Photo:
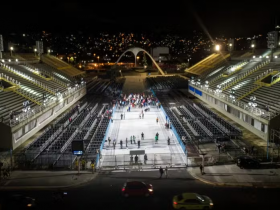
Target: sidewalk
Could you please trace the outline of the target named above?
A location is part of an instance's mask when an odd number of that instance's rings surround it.
[[[81,185],[88,182],[92,180],[96,177],[98,173],[96,171],[93,175],[91,171],[80,171],[80,174],[76,171],[12,171],[11,175],[8,179],[4,180],[2,179],[0,183],[0,190],[17,190],[40,189],[52,189],[72,187]]]
[[[276,167],[269,164],[264,164],[261,169],[241,169],[234,164],[230,165],[208,166],[205,166],[204,170],[205,174],[201,176],[200,168],[196,167],[188,168],[188,172],[196,179],[208,184],[219,186],[228,186],[245,187],[268,188],[280,188],[280,169],[279,165]]]

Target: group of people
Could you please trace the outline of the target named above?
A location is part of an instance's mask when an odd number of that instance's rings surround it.
[[[151,94],[143,93],[141,93],[135,94],[132,93],[127,96],[126,94],[124,95],[122,94],[120,95],[121,99],[117,102],[117,106],[119,106],[119,110],[121,106],[127,106],[127,111],[130,111],[131,107],[136,107],[140,108],[145,107],[143,108],[148,107],[151,105],[159,105],[158,99]]]
[[[138,162],[139,158],[138,155],[135,155],[134,159],[132,154],[130,157],[130,164],[133,164],[133,159],[134,161],[134,163],[136,164],[140,163]],[[147,164],[147,160],[148,160],[147,154],[144,154],[144,164]]]
[[[130,143],[131,145],[136,144],[136,136],[134,135],[133,134],[130,138]],[[155,135],[155,143],[157,144],[159,139],[159,135],[158,131]],[[124,143],[121,139],[119,143],[120,145],[120,149],[123,149],[123,145]],[[116,142],[117,142],[115,138],[113,141],[113,149],[117,148],[116,147]],[[128,148],[128,138],[126,138],[125,143],[125,148]],[[112,138],[108,137],[108,146],[111,146],[111,139]],[[137,142],[138,148],[140,148],[141,142],[139,138]],[[168,135],[167,141],[167,145],[170,145],[170,138]],[[142,131],[141,136],[141,140],[144,140],[144,134]]]

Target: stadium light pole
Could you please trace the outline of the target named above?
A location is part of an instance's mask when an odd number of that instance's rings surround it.
[[[12,47],[10,47],[10,56],[12,56],[12,52],[14,48]]]
[[[256,44],[252,44],[251,46],[252,50],[252,53],[254,53],[255,45]]]
[[[220,45],[216,45],[215,48],[215,49],[218,53],[220,50]]]

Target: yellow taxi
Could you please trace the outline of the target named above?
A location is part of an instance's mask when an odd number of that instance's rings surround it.
[[[176,209],[212,209],[214,204],[213,203],[213,202],[208,196],[202,195],[195,193],[182,193],[182,194],[174,196],[173,199],[173,207]]]

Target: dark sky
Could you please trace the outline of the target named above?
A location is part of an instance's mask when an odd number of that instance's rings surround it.
[[[34,3],[28,3],[28,1],[9,1],[1,2],[1,20],[0,33],[6,32],[36,30],[55,30],[67,32],[67,31],[88,30],[93,32],[106,31],[125,31],[136,32],[141,31],[172,32],[176,34],[186,33],[195,29],[203,30],[212,36],[223,35],[232,37],[265,33],[273,29],[277,15],[280,23],[280,1],[267,0],[263,2],[247,0],[224,1],[218,0],[167,0],[156,1],[152,0],[124,1],[88,0],[91,2],[79,1],[66,2],[42,1],[38,1]]]

